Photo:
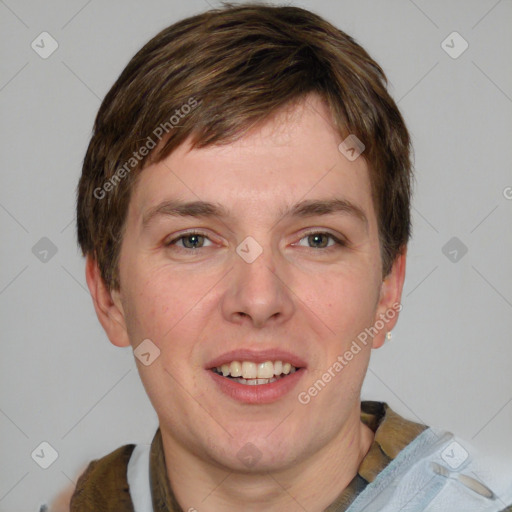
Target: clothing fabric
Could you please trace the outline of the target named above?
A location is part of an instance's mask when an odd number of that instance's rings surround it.
[[[512,512],[512,479],[489,476],[485,483],[478,478],[478,471],[483,471],[451,433],[433,429],[405,419],[391,410],[386,403],[364,400],[361,404],[361,419],[375,434],[371,447],[361,462],[356,475],[325,512],[449,512]],[[176,500],[168,478],[160,429],[158,429],[150,445],[125,445],[103,458],[92,462],[80,478],[71,502],[71,512],[103,511],[108,512],[184,512]]]

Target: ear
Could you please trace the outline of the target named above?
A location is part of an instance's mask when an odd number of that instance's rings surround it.
[[[97,316],[107,335],[112,344],[121,347],[129,346],[130,342],[127,332],[124,313],[118,291],[110,291],[106,285],[101,275],[97,262],[92,256],[88,255],[86,259],[86,279],[89,290],[91,294]]]
[[[399,314],[402,308],[401,299],[405,275],[407,247],[404,247],[395,260],[389,273],[383,280],[378,304],[374,321],[374,326],[380,326],[381,321],[385,326],[379,329],[373,339],[372,348],[380,348],[384,343],[387,333],[391,331],[397,323]]]

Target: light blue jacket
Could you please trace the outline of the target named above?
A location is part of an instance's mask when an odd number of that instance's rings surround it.
[[[346,512],[502,512],[509,506],[512,512],[512,462],[508,469],[486,467],[476,458],[464,448],[462,442],[449,432],[429,428],[424,431],[399,453],[395,459],[359,494]]]

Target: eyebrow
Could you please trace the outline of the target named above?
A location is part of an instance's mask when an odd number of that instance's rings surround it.
[[[327,215],[338,213],[351,216],[355,218],[364,224],[366,230],[368,227],[368,219],[363,209],[346,199],[335,198],[331,199],[304,200],[291,206],[280,209],[279,214],[280,218],[291,217],[307,218],[309,217]],[[142,224],[144,228],[154,219],[160,215],[179,217],[210,218],[215,217],[221,219],[226,219],[232,216],[222,204],[203,201],[195,201],[185,202],[175,199],[173,200],[166,200],[151,208],[143,215]]]

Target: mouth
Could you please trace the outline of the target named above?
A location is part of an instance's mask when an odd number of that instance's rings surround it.
[[[294,373],[302,368],[297,368],[287,361],[275,360],[277,361],[266,361],[261,363],[257,363],[250,361],[232,361],[210,369],[216,374],[231,380],[239,384],[251,386],[260,385],[267,385],[282,379]]]
[[[233,351],[211,361],[205,368],[219,390],[228,397],[242,403],[249,404],[264,404],[274,402],[288,395],[295,387],[306,371],[306,363],[293,354],[277,350],[260,351],[242,350]]]

